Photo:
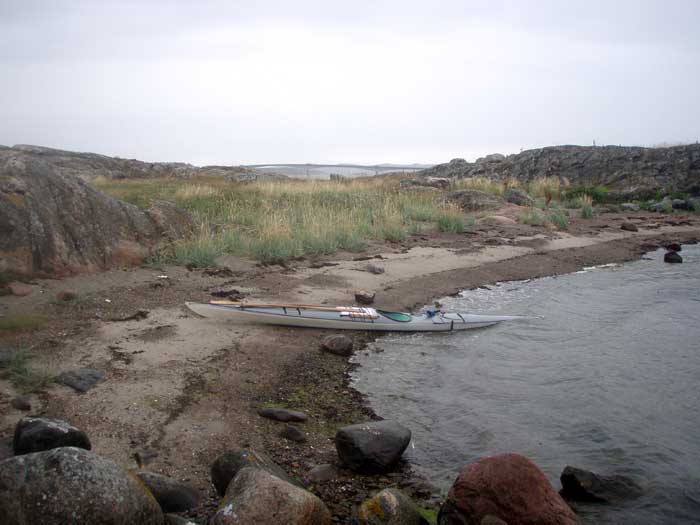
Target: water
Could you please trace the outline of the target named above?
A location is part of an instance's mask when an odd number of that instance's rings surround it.
[[[495,286],[466,292],[442,301],[446,310],[523,314],[542,317],[473,331],[444,334],[388,335],[354,358],[361,365],[353,376],[354,386],[367,395],[376,413],[404,424],[413,430],[413,442],[407,453],[408,460],[444,490],[448,490],[461,468],[475,458],[505,452],[518,452],[535,461],[558,490],[560,473],[567,464],[602,473],[620,473],[632,476],[646,488],[643,498],[615,506],[583,505],[578,508],[587,523],[690,523],[700,519],[700,246],[684,246],[684,265],[663,264],[663,251],[656,252],[639,261],[619,266],[591,268],[574,274]]]

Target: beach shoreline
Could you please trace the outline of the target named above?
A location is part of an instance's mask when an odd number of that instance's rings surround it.
[[[54,280],[31,280],[32,293],[24,297],[0,297],[4,315],[39,315],[45,320],[36,330],[2,336],[4,347],[30,349],[34,365],[57,373],[78,368],[95,368],[105,373],[105,379],[81,396],[63,385],[52,385],[32,397],[32,414],[65,419],[88,433],[95,451],[133,469],[135,452],[153,456],[146,468],[189,482],[201,493],[203,504],[188,516],[200,519],[210,516],[219,503],[209,478],[209,467],[219,454],[229,448],[251,448],[267,453],[296,478],[303,480],[314,465],[338,462],[333,440],[336,427],[377,418],[362,396],[349,385],[349,359],[319,351],[321,340],[332,332],[323,330],[225,324],[198,318],[183,307],[184,300],[205,301],[213,299],[212,293],[234,290],[249,299],[309,303],[350,304],[357,290],[376,292],[376,307],[412,310],[465,289],[507,281],[528,279],[573,272],[586,266],[629,261],[668,242],[691,243],[700,241],[700,221],[694,216],[635,215],[639,232],[620,231],[619,224],[630,215],[606,214],[592,222],[573,224],[568,233],[518,225],[480,228],[460,236],[414,238],[406,242],[374,246],[366,255],[346,254],[294,261],[286,266],[262,266],[251,261],[231,258],[222,261],[222,269],[188,270],[181,267],[127,269]],[[349,520],[357,505],[377,489],[397,485],[428,506],[437,503],[434,487],[413,475],[409,465],[402,465],[396,473],[383,476],[361,476],[339,467],[336,480],[308,484],[341,522]],[[258,416],[258,408],[275,405],[305,412],[310,420],[297,426],[306,436],[306,443],[289,442],[278,434],[285,425]],[[0,432],[6,439],[24,413],[9,406],[16,389],[4,378],[0,380]],[[355,340],[355,352],[378,334],[347,332]],[[63,289],[75,293],[80,300],[62,304],[54,298]],[[137,310],[146,312],[145,317],[129,319]]]

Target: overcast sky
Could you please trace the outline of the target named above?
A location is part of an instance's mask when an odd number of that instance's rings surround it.
[[[558,144],[614,144],[637,145],[700,141],[700,0],[535,1],[292,1],[126,1],[0,0],[0,144],[25,143],[155,161],[233,164],[267,162],[437,162]]]

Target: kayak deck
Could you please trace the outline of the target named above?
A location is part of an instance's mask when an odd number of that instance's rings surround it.
[[[213,301],[209,303],[185,303],[190,310],[203,317],[227,320],[235,320],[277,325],[318,328],[381,331],[451,331],[487,327],[501,322],[521,318],[517,316],[480,315],[461,313],[430,313],[416,315],[400,312],[389,312],[367,307],[338,307],[321,305],[283,304],[248,304],[223,301]]]

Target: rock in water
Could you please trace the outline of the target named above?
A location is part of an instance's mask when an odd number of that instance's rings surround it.
[[[258,414],[263,417],[282,422],[305,422],[308,418],[306,413],[279,408],[269,407],[258,410]]]
[[[551,485],[545,476],[536,465],[526,458],[517,454],[502,454],[496,456],[484,458],[470,464],[462,471],[450,490],[446,501],[440,510],[438,520],[439,525],[478,524],[488,516],[501,519],[510,524],[571,525],[579,523],[575,514]]]
[[[104,373],[93,369],[85,368],[64,372],[58,376],[58,380],[62,383],[81,393],[85,392],[98,382],[104,378]]]
[[[122,525],[126,524],[159,525],[163,524],[163,515],[159,506],[149,491],[135,478],[112,461],[80,448],[67,447],[10,458],[0,463],[0,513],[3,525],[64,525],[70,523],[85,523],[105,525]]]
[[[340,428],[337,432],[335,438],[336,449],[341,460],[352,470],[362,473],[381,473],[389,471],[396,465],[411,439],[411,431],[398,423],[390,421],[378,421],[352,425]]]
[[[302,525],[331,525],[331,513],[317,496],[301,488],[284,481],[262,469],[246,467],[240,470],[228,487],[217,512],[210,521],[211,525],[277,524]]]
[[[358,520],[360,525],[427,525],[428,523],[421,515],[416,504],[406,495],[398,490],[393,488],[389,488],[383,490],[363,502],[358,511]]]
[[[353,340],[347,336],[339,334],[335,335],[330,335],[324,338],[321,344],[322,349],[333,354],[344,356],[348,356],[352,354],[353,348]]]
[[[216,459],[211,468],[211,475],[212,481],[219,495],[224,495],[230,482],[243,467],[252,467],[265,470],[285,481],[295,484],[298,484],[289,477],[284,470],[265,454],[257,452],[253,450],[237,449],[233,449],[225,452]]]
[[[642,495],[642,489],[635,481],[628,477],[620,475],[602,476],[589,471],[570,466],[566,466],[560,477],[562,485],[561,495],[570,500],[612,503],[636,498]]]
[[[151,492],[160,506],[163,512],[184,512],[197,506],[199,502],[199,495],[195,489],[187,485],[169,477],[155,473],[144,471],[140,471],[135,473]]]
[[[30,275],[35,274],[62,275],[86,271],[93,271],[140,262],[157,242],[165,238],[178,238],[191,235],[194,225],[192,217],[170,204],[157,203],[147,212],[111,197],[93,187],[79,177],[61,174],[57,167],[28,152],[15,149],[2,149],[0,153],[0,271],[12,269],[14,273]]]
[[[665,245],[666,250],[669,251],[678,252],[682,251],[682,247],[680,243],[674,242],[672,242]]]
[[[75,447],[90,450],[92,445],[86,434],[81,430],[62,420],[43,418],[26,417],[20,420],[15,428],[13,443],[14,454],[19,455],[44,451],[61,447]]]
[[[683,261],[682,256],[678,253],[674,251],[668,251],[664,256],[664,261],[667,263],[682,263]]]

